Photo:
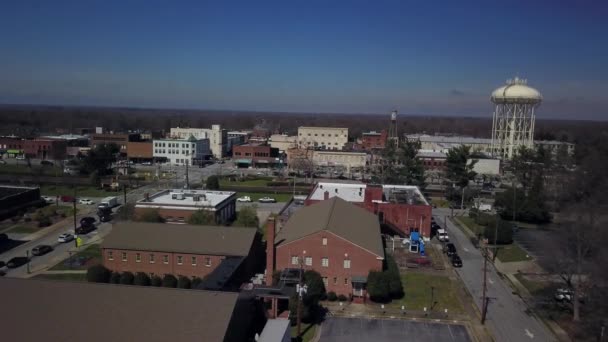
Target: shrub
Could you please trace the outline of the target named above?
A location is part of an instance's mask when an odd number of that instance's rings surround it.
[[[338,297],[335,292],[331,291],[327,294],[327,299],[332,302],[336,301],[338,298]]]
[[[488,243],[493,244],[495,240],[495,235],[497,229],[498,235],[496,239],[496,244],[509,244],[513,242],[513,230],[511,224],[508,222],[503,220],[499,220],[497,228],[495,224],[486,226],[484,230],[484,236],[488,239]]]
[[[202,284],[203,280],[199,277],[194,277],[191,282],[191,287],[192,289],[196,289]]]
[[[162,280],[159,276],[155,275],[151,277],[151,286],[157,287],[161,287],[162,285]]]
[[[94,265],[88,268],[87,271],[86,278],[88,282],[106,283],[110,280],[110,276],[111,272],[105,267],[103,265],[97,264],[99,265]]]
[[[115,284],[120,284],[120,282],[121,274],[118,272],[112,272],[110,278],[110,283]]]
[[[187,277],[183,276],[179,276],[177,283],[177,287],[179,288],[186,289],[190,289],[191,287],[191,280]]]
[[[343,302],[348,300],[346,296],[342,294],[341,294],[337,297],[338,301]]]
[[[45,216],[38,220],[38,227],[46,227],[51,225],[52,223],[51,219],[49,217]]]
[[[374,271],[370,271],[368,275],[368,280],[367,289],[371,300],[377,302],[387,302],[390,298],[390,293],[389,282],[385,272]]]
[[[166,274],[163,278],[162,281],[162,285],[163,287],[174,288],[177,286],[177,281],[176,277],[170,274]]]
[[[142,222],[161,223],[165,220],[160,216],[159,211],[160,210],[152,208],[143,209],[140,215],[138,215],[137,220]]]
[[[211,175],[213,176],[209,176],[206,180],[206,189],[211,190],[219,190],[220,186],[219,181],[219,177],[215,175]]]
[[[137,272],[135,276],[133,284],[135,285],[144,286],[150,286],[151,282],[151,280],[147,273],[141,272]]]
[[[216,225],[215,214],[209,211],[201,209],[194,212],[188,220],[189,225],[190,224],[199,225]]]
[[[246,206],[241,208],[239,212],[237,213],[237,217],[234,223],[235,226],[252,227],[259,227],[259,220],[257,215],[257,211],[255,206]]]
[[[120,277],[120,284],[127,285],[132,285],[134,282],[134,277],[133,273],[126,271],[127,272],[123,272]]]

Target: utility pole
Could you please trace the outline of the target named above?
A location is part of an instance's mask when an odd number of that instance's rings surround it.
[[[513,224],[515,224],[516,216],[516,185],[514,180],[513,182],[513,219],[512,217]]]
[[[299,278],[299,282],[296,289],[297,291],[298,296],[297,309],[297,336],[300,337],[301,333],[302,308],[303,295],[306,294],[307,290],[307,286],[303,284],[303,260],[299,260],[300,270]]]
[[[487,247],[486,245],[485,252],[481,254],[483,255],[484,259],[483,277],[482,294],[482,310],[481,325],[485,324],[486,317],[487,313],[487,307],[488,307],[487,303],[488,299],[487,294]]]
[[[461,204],[461,210],[465,209],[464,208],[464,199],[465,191],[465,187],[462,188]]]
[[[188,170],[189,160],[186,160],[186,164],[185,175],[186,184],[185,185],[186,189],[189,189],[189,174]]]
[[[73,206],[73,219],[74,229],[74,233],[76,233],[77,225],[76,210],[77,212],[76,203],[76,186],[74,186]]]
[[[435,287],[433,286],[429,287],[431,288],[431,300],[429,308],[430,308],[431,313],[432,313],[434,305],[434,291]]]

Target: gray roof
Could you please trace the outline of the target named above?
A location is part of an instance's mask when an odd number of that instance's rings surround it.
[[[0,293],[7,294],[2,298],[4,308],[10,308],[3,316],[3,324],[2,339],[6,341],[127,341],[224,341],[237,303],[238,293],[204,291],[71,282],[28,279],[2,278],[0,282]]]
[[[257,229],[240,227],[208,226],[133,222],[114,223],[112,231],[105,238],[101,245],[104,248],[130,250],[153,251],[215,255],[232,256],[247,256],[251,248]]]
[[[363,248],[380,257],[384,258],[384,252],[380,232],[380,226],[378,218],[375,214],[369,212],[365,209],[352,204],[338,197],[334,197],[300,209],[292,215],[281,231],[276,236],[277,245],[285,244],[324,230],[331,232]]]

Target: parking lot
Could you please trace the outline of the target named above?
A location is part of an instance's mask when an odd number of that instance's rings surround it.
[[[444,341],[461,342],[472,341],[465,326],[457,324],[450,324],[408,321],[404,320],[353,318],[345,318],[329,317],[321,326],[320,342],[372,341],[377,342],[408,341]]]
[[[550,230],[540,229],[524,229],[520,228],[513,236],[514,240],[530,255],[535,258],[538,263],[543,269],[548,270],[552,269],[555,265],[555,258],[560,250],[560,245],[558,239],[560,235]]]

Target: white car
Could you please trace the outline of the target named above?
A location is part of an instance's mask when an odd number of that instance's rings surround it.
[[[446,231],[447,230],[442,229],[438,229],[437,232],[437,236],[439,241],[443,242],[447,242],[449,241],[449,237]]]
[[[66,243],[74,240],[74,235],[69,233],[62,233],[58,238],[58,242],[61,243]]]
[[[15,158],[18,160],[25,160],[25,156],[24,155],[20,155]]]
[[[80,204],[87,205],[92,205],[95,203],[92,200],[88,199],[84,198],[86,199],[80,199],[79,202]]]
[[[42,199],[47,203],[51,204],[55,203],[55,198],[50,196],[41,196]]]
[[[252,202],[251,198],[248,196],[244,196],[237,198],[237,202]]]
[[[273,198],[269,197],[263,197],[258,200],[261,203],[274,203],[277,201]]]

